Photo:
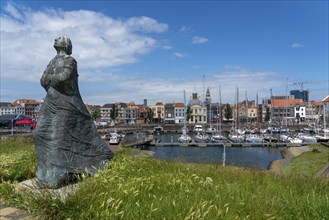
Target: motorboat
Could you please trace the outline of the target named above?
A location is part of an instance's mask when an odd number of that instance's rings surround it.
[[[228,139],[232,141],[234,143],[239,143],[243,142],[244,138],[244,136],[239,134],[234,133],[230,133],[228,136]]]
[[[296,136],[301,139],[302,139],[302,142],[305,143],[317,143],[317,139],[313,136],[307,134],[301,133],[300,133]]]
[[[212,142],[218,143],[224,141],[228,139],[219,133],[214,133],[211,138]]]
[[[288,140],[290,143],[294,143],[299,144],[303,142],[302,139],[301,139],[297,137],[289,137]]]
[[[278,141],[278,139],[274,137],[269,134],[263,134],[263,140],[270,143],[277,143]]]
[[[211,134],[215,134],[217,131],[218,130],[214,127],[209,127],[206,132],[206,133]]]
[[[192,139],[188,134],[184,134],[184,132],[178,139],[179,142],[182,143],[189,143],[193,140]]]
[[[194,140],[199,143],[208,143],[210,140],[209,136],[205,134],[197,133],[199,134],[195,135]]]
[[[250,134],[246,136],[245,141],[249,143],[261,143],[263,142],[263,138],[258,135],[252,134]]]
[[[199,133],[203,132],[203,126],[201,125],[197,125],[199,124],[195,125],[193,130],[195,133]]]
[[[316,138],[318,142],[328,142],[329,140],[329,129],[323,129],[319,130],[319,131],[317,135],[315,135],[315,139]]]
[[[303,142],[302,139],[298,138],[299,137],[294,137],[287,135],[280,135],[280,142],[289,143],[296,143],[298,144]]]

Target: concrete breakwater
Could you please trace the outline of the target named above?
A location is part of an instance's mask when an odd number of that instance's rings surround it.
[[[310,151],[310,150],[309,146],[302,146],[300,147],[290,147],[283,150],[282,150],[281,154],[282,152],[283,159],[279,160],[276,160],[271,163],[269,167],[269,171],[274,172],[272,173],[280,174],[284,166],[288,165],[293,159],[295,157],[305,152]]]

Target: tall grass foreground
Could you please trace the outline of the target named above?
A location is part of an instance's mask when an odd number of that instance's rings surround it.
[[[50,192],[45,191],[41,194],[31,195],[31,193],[15,193],[13,183],[7,181],[0,184],[0,191],[7,201],[18,206],[29,210],[39,216],[50,219],[327,219],[329,215],[329,180],[298,176],[277,176],[266,171],[262,170],[229,166],[223,167],[219,165],[192,164],[160,161],[150,158],[130,157],[130,150],[118,153],[105,169],[101,170],[93,177],[85,177],[80,183],[80,187],[76,193],[68,197],[65,201],[52,197]]]

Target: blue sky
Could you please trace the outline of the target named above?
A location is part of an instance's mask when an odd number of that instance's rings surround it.
[[[240,91],[240,100],[244,99],[246,92],[248,99],[255,99],[257,93],[260,99],[269,97],[271,88],[274,95],[285,95],[288,80],[288,90],[300,89],[300,85],[290,85],[295,82],[304,82],[304,89],[309,89],[311,99],[319,101],[329,94],[328,33],[328,1],[138,1],[1,1],[1,102],[24,98],[32,98],[41,101],[46,93],[40,85],[39,80],[48,63],[57,53],[53,48],[53,40],[63,33],[71,38],[73,45],[73,56],[78,62],[80,92],[85,103],[101,105],[119,101],[141,103],[145,97],[150,105],[158,101],[167,102],[183,102],[183,89],[189,97],[195,89],[202,98],[203,90],[203,75],[205,75],[205,86],[210,88],[213,101],[218,102],[218,88],[220,84],[223,102],[234,103],[236,85]]]

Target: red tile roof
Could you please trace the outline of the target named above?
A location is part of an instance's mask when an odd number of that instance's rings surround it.
[[[305,105],[305,104],[302,99],[273,99],[272,102],[272,106],[275,107],[285,107],[285,106],[289,107],[293,107],[297,104],[301,105]]]
[[[184,107],[184,103],[177,103],[176,102],[175,107]]]
[[[320,106],[324,104],[320,101],[321,102],[311,102],[311,104],[315,106]]]

